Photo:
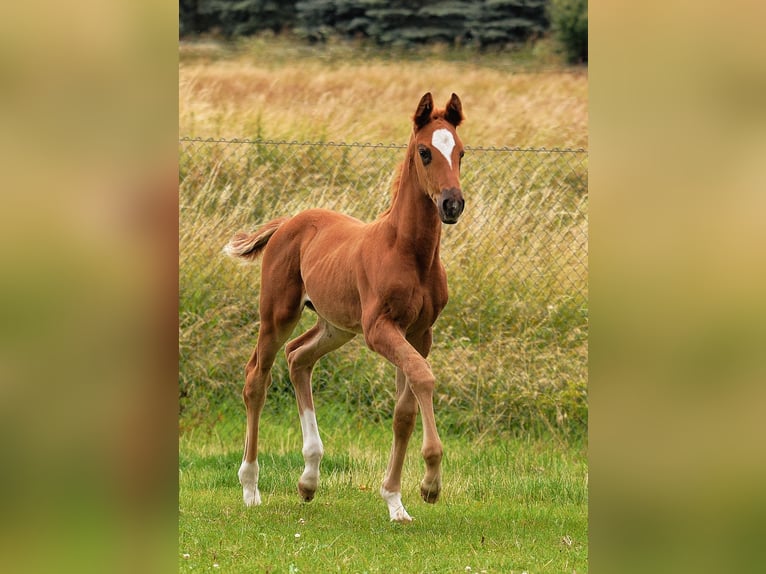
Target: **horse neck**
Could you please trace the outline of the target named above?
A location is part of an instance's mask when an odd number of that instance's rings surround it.
[[[430,263],[438,256],[441,230],[441,223],[436,205],[428,196],[420,184],[413,163],[418,160],[409,153],[402,167],[397,188],[391,207],[387,213],[385,219],[395,229],[396,245],[405,252],[415,254],[426,263]]]

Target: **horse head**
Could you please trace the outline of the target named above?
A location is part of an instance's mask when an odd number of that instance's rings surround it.
[[[453,93],[444,110],[435,110],[431,93],[422,96],[413,118],[413,134],[410,145],[410,165],[414,165],[421,189],[428,195],[438,208],[440,218],[443,223],[450,224],[456,223],[463,211],[465,204],[459,181],[461,161],[464,154],[464,148],[456,130],[463,120],[462,105],[458,96]]]

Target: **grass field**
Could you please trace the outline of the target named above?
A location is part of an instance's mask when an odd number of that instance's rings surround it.
[[[311,504],[299,501],[296,484],[303,465],[297,414],[288,422],[282,413],[271,414],[268,408],[262,421],[261,486],[264,503],[259,507],[245,508],[235,474],[242,455],[237,447],[243,430],[230,424],[218,425],[213,432],[191,431],[182,435],[180,457],[179,570],[185,572],[406,572],[582,573],[587,571],[587,470],[583,446],[571,445],[562,450],[549,443],[526,439],[477,441],[452,436],[445,442],[444,485],[441,499],[433,506],[420,501],[417,488],[424,468],[419,452],[420,433],[416,430],[406,458],[403,477],[403,502],[416,521],[406,526],[389,522],[387,508],[377,492],[387,459],[391,436],[389,424],[353,423],[347,417],[319,414],[325,448],[319,492]]]

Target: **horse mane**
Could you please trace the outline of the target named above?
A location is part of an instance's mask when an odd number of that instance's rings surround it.
[[[400,163],[397,169],[397,173],[393,180],[391,187],[391,200],[388,208],[378,216],[378,220],[388,215],[391,211],[394,205],[399,192],[401,181],[406,164],[408,163],[409,157]]]
[[[407,146],[407,154],[404,160],[400,162],[396,170],[396,174],[391,185],[391,201],[389,207],[384,212],[380,214],[379,219],[384,217],[390,213],[393,207],[399,192],[404,173],[412,159],[413,155],[414,137],[414,131]]]

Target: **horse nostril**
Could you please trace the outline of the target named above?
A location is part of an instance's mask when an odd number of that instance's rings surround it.
[[[444,214],[451,218],[455,218],[461,214],[463,209],[464,201],[452,198],[448,198],[443,201],[442,209],[443,209]]]
[[[455,199],[446,199],[445,202],[445,211],[452,213],[456,213],[460,211],[461,205],[459,200]]]
[[[442,191],[441,199],[438,204],[440,216],[444,223],[456,223],[463,211],[464,207],[464,200],[461,191],[457,188],[450,188]]]

